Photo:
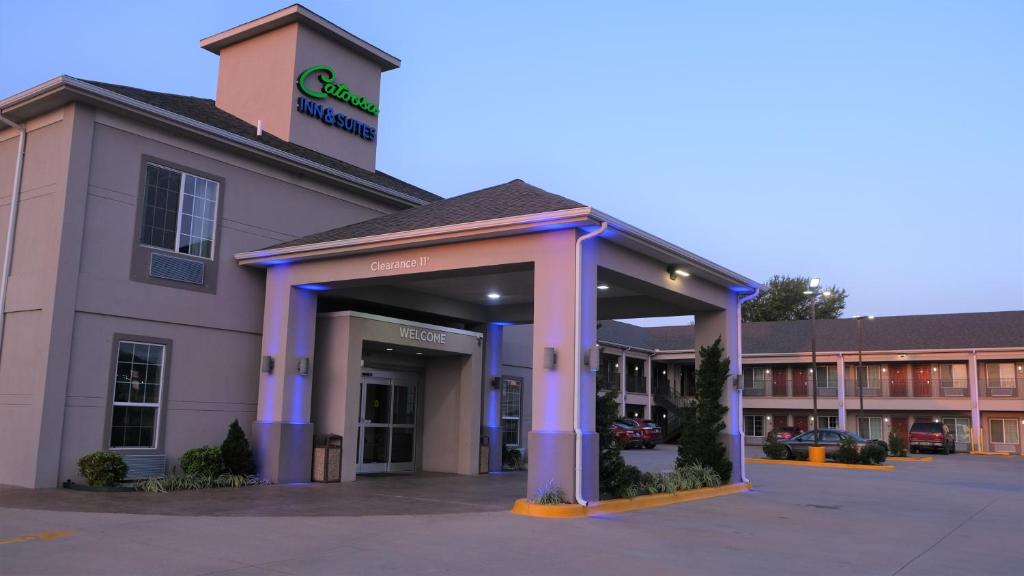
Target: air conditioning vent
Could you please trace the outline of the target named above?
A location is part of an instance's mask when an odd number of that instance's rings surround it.
[[[123,460],[128,465],[128,471],[125,480],[136,480],[157,477],[164,477],[166,472],[166,456],[163,454],[147,454],[135,455],[122,453]]]
[[[150,272],[151,277],[183,282],[199,285],[203,285],[205,276],[205,263],[193,260],[154,252],[151,253]]]

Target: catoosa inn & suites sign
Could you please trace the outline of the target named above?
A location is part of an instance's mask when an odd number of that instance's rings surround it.
[[[346,115],[340,110],[336,110],[326,102],[318,103],[313,100],[332,100],[361,110],[373,116],[379,116],[379,106],[365,97],[354,94],[346,83],[338,83],[334,72],[330,67],[321,65],[311,67],[301,72],[296,81],[297,88],[305,97],[300,96],[297,101],[297,111],[320,120],[325,124],[350,133],[368,141],[374,141],[376,137],[376,128],[366,123]]]

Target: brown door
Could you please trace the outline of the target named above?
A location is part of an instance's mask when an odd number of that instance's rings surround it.
[[[808,416],[804,415],[794,415],[793,418],[794,423],[793,426],[803,431],[808,431]]]
[[[785,367],[774,367],[772,370],[772,395],[774,396],[783,397],[788,396],[787,375],[787,371]]]
[[[792,374],[793,396],[807,396],[808,391],[807,382],[807,378],[808,372],[806,368],[800,367],[796,367],[792,369]]]
[[[908,380],[908,369],[906,365],[888,365],[889,379],[889,384],[890,396],[895,397],[906,397],[908,394],[907,386]]]
[[[932,397],[931,389],[932,377],[932,366],[928,364],[915,364],[913,370],[913,393],[915,397]]]
[[[788,426],[788,420],[787,415],[783,414],[772,414],[772,428],[777,430],[777,429]]]
[[[902,436],[907,444],[909,446],[908,423],[908,417],[893,417],[890,419],[891,425],[891,431],[892,431]]]

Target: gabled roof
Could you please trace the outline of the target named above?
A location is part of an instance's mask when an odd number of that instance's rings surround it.
[[[257,139],[255,126],[216,107],[215,100],[146,90],[132,87],[89,80],[81,80],[87,83],[192,119],[229,132],[242,137],[306,159],[374,183],[387,188],[423,201],[432,202],[441,199],[441,197],[380,171],[369,171],[332,157],[286,141],[266,132]]]
[[[1011,348],[1024,348],[1024,311],[920,315],[881,317],[863,321],[863,351],[894,351]],[[810,353],[810,320],[743,323],[743,354],[785,354]],[[605,322],[598,334],[600,340],[657,350],[692,350],[694,346],[694,326],[673,326],[642,328],[631,326],[627,330],[613,325],[619,322]],[[817,320],[817,347],[820,352],[847,352],[858,350],[857,320],[847,319]]]
[[[549,212],[584,207],[582,204],[531,185],[521,180],[517,179],[506,183],[371,219],[284,242],[267,248],[272,249],[372,236],[517,216]]]

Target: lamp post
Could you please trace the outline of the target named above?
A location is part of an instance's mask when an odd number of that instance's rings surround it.
[[[860,421],[864,416],[863,374],[862,358],[863,348],[863,343],[862,320],[864,319],[873,320],[874,316],[867,316],[862,315],[854,317],[857,321],[858,343],[857,383],[859,399],[859,408],[857,425],[858,433],[861,433],[860,426]]]
[[[811,344],[812,366],[811,372],[812,396],[812,431],[818,431],[818,410],[817,376],[816,355],[816,302],[819,296],[827,297],[831,295],[831,291],[821,291],[820,278],[815,277],[810,280],[809,289],[804,291],[804,295],[811,295]]]

